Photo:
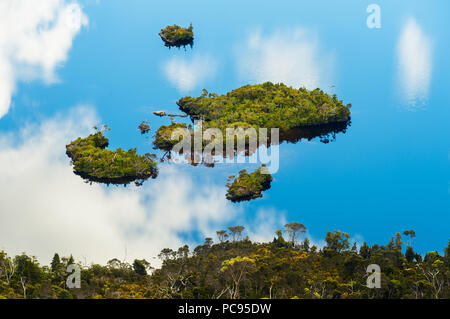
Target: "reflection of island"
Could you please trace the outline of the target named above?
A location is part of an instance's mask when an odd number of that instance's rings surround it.
[[[194,138],[195,132],[191,125],[187,125],[184,123],[173,122],[169,125],[163,125],[155,132],[153,143],[155,149],[158,149],[166,152],[164,159],[168,160],[172,159],[171,154],[173,147],[184,139],[190,139],[191,150],[184,148],[177,153],[182,154],[186,162],[195,166],[202,164],[208,167],[214,167],[214,159],[206,157],[203,153],[206,146],[212,142],[210,139],[202,139],[202,145],[195,150],[195,142]],[[284,142],[291,143],[297,143],[304,139],[310,141],[318,137],[321,142],[326,144],[335,141],[337,133],[345,133],[347,129],[351,124],[350,120],[341,122],[292,128],[280,133],[279,140],[280,144]],[[249,144],[247,139],[245,143],[244,153],[237,153],[237,143],[233,143],[234,149],[233,156],[238,155],[252,156],[261,145],[270,146],[272,142],[269,137],[265,143],[261,143],[255,147]],[[223,152],[220,154],[216,153],[217,149],[213,149],[212,156],[218,156],[229,157],[231,153],[226,153],[226,142],[224,135],[223,140]],[[173,132],[177,132],[178,139],[171,139]],[[238,135],[235,140],[239,140],[240,136]]]
[[[296,143],[304,139],[310,141],[316,138],[319,138],[321,142],[326,144],[335,141],[337,133],[346,133],[347,128],[351,125],[350,117],[347,121],[318,125],[299,127],[292,128],[280,134],[280,142]]]
[[[159,34],[161,38],[164,42],[167,47],[179,47],[188,45],[193,46],[194,36],[192,23],[188,28],[183,28],[177,25],[169,26],[161,30]]]
[[[233,202],[249,201],[250,200],[262,197],[262,192],[270,188],[273,177],[267,172],[262,171],[267,169],[264,165],[259,168],[253,172],[249,174],[245,169],[241,170],[238,177],[230,176],[227,185],[228,190],[226,196],[227,199]]]
[[[92,134],[85,138],[78,138],[66,146],[66,153],[72,160],[74,168],[74,173],[80,176],[84,179],[90,182],[97,182],[109,184],[127,184],[134,181],[136,185],[140,185],[147,179],[151,177],[155,179],[158,173],[156,162],[154,160],[154,155],[146,153],[143,157],[137,154],[136,149],[132,149],[125,151],[120,148],[114,151],[105,148],[109,145],[109,141],[103,134],[103,130],[99,130],[94,134]]]

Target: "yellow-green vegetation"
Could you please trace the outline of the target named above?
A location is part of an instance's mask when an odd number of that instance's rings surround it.
[[[282,84],[274,84],[270,82],[261,84],[244,86],[220,96],[215,93],[208,93],[205,89],[201,96],[196,98],[188,97],[181,98],[177,103],[181,110],[189,115],[194,119],[204,119],[204,128],[218,128],[225,132],[226,127],[236,127],[241,126],[245,128],[249,127],[258,128],[279,128],[281,133],[293,128],[341,122],[347,122],[350,118],[350,104],[346,105],[334,95],[330,95],[319,89],[310,91],[305,88],[295,89]]]
[[[159,127],[155,134],[153,144],[157,149],[168,151],[170,150],[185,137],[189,134],[189,139],[191,132],[192,128],[183,123],[177,123],[173,122],[169,125],[163,125]],[[172,134],[178,135],[180,138],[172,139]]]
[[[320,249],[307,239],[295,240],[283,238],[283,230],[278,230],[273,241],[260,243],[251,241],[248,237],[237,236],[233,231],[244,231],[244,226],[235,226],[225,230],[217,231],[218,239],[206,238],[204,243],[192,249],[185,245],[176,250],[164,248],[158,256],[162,262],[161,268],[154,270],[146,260],[135,260],[129,263],[114,258],[105,265],[93,264],[87,267],[70,257],[60,257],[57,253],[49,266],[41,266],[36,258],[24,254],[13,257],[0,250],[0,299],[23,298],[34,299],[61,298],[95,299],[106,298],[151,298],[178,299],[182,298],[211,299],[225,298],[256,299],[262,298],[279,299],[420,299],[450,299],[450,242],[442,255],[435,251],[422,255],[414,252],[412,246],[408,246],[406,252],[400,232],[386,245],[369,245],[364,243],[359,247],[351,245],[348,234],[335,231],[327,233],[324,247]],[[81,269],[81,288],[69,289],[66,284],[68,265],[78,263]],[[373,289],[367,287],[367,267],[372,264],[381,266],[381,288]]]
[[[114,151],[106,149],[109,144],[109,140],[103,134],[103,130],[99,130],[85,138],[78,138],[66,146],[66,153],[72,160],[75,173],[91,182],[98,182],[116,184],[127,184],[133,181],[139,184],[150,177],[156,178],[158,172],[157,167],[157,163],[153,160],[154,155],[148,153],[143,156],[137,154],[136,148],[125,151],[120,148]]]
[[[192,23],[188,28],[183,28],[177,25],[168,26],[161,30],[159,34],[163,41],[165,42],[166,46],[181,46],[193,43],[194,36]]]
[[[241,170],[238,177],[232,175],[229,177],[229,181],[226,185],[228,189],[226,196],[227,199],[233,202],[238,202],[245,201],[262,197],[262,192],[270,188],[273,177],[269,173],[264,165],[253,172],[249,174],[245,169]]]

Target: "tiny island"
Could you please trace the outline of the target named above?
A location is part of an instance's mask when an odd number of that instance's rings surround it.
[[[192,23],[188,28],[183,28],[177,25],[168,26],[160,31],[159,35],[164,42],[166,46],[171,47],[175,46],[178,47],[189,45],[193,45],[194,36]]]
[[[136,148],[125,151],[120,148],[114,151],[106,149],[109,144],[109,140],[102,134],[106,127],[103,128],[85,138],[78,138],[66,146],[66,154],[71,158],[74,168],[74,173],[85,179],[89,182],[97,182],[109,184],[127,184],[134,181],[137,185],[141,185],[147,179],[151,177],[156,178],[158,173],[157,164],[154,160],[155,156],[148,153],[143,156],[137,154]]]
[[[245,169],[241,170],[238,177],[232,175],[229,177],[229,181],[226,185],[228,189],[226,196],[227,199],[235,203],[238,202],[247,201],[258,198],[263,197],[262,192],[270,188],[273,177],[269,173],[266,166],[262,164],[262,166],[253,172],[249,174]]]
[[[137,127],[140,131],[142,135],[143,135],[149,132],[150,130],[150,126],[148,121],[142,121],[140,125]]]

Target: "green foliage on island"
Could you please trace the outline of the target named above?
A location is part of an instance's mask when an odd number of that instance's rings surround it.
[[[194,98],[189,96],[181,98],[177,103],[181,110],[195,119],[204,119],[206,128],[211,127],[220,129],[224,132],[227,127],[277,128],[283,133],[292,128],[342,122],[350,120],[350,104],[346,105],[334,95],[330,95],[319,89],[310,91],[305,88],[294,89],[283,84],[274,84],[270,82],[256,85],[246,85],[220,96],[215,93],[208,93],[205,89],[200,97]]]
[[[163,125],[159,127],[154,136],[153,144],[156,149],[167,151],[171,150],[176,144],[183,140],[183,138],[186,134],[190,134],[192,128],[183,123],[172,122],[170,125]],[[172,135],[178,133],[180,137],[176,139],[172,139]]]
[[[226,185],[228,189],[225,197],[233,202],[238,202],[245,201],[262,197],[262,192],[270,188],[273,177],[269,173],[264,164],[262,166],[250,174],[244,169],[239,172],[238,178],[233,175],[229,176],[229,181]]]
[[[67,299],[116,298],[213,299],[224,298],[319,299],[450,299],[450,240],[443,256],[433,250],[424,256],[414,252],[412,246],[408,246],[409,255],[403,253],[404,248],[400,232],[386,245],[369,245],[365,242],[359,247],[352,245],[348,234],[337,231],[327,233],[324,246],[320,249],[306,239],[293,241],[292,228],[286,228],[290,239],[284,239],[282,230],[278,230],[273,241],[262,243],[253,242],[243,236],[244,226],[237,226],[217,232],[218,240],[215,244],[211,238],[206,238],[204,243],[192,250],[186,245],[176,250],[164,248],[159,255],[163,265],[156,270],[145,260],[135,260],[130,264],[115,258],[103,266],[98,264],[86,265],[77,262],[81,269],[81,288],[67,288],[67,267],[75,262],[73,256],[61,257],[56,253],[50,266],[41,266],[36,258],[25,254],[12,257],[0,250],[0,299],[41,299],[52,298]],[[381,289],[371,289],[367,287],[367,266],[375,263],[381,267]]]
[[[192,23],[188,28],[183,28],[177,25],[168,26],[161,30],[159,34],[160,36],[167,46],[180,46],[190,44],[192,43],[194,36]]]
[[[109,140],[103,134],[103,129],[85,138],[78,138],[66,146],[66,154],[71,158],[74,168],[74,172],[78,175],[92,182],[98,182],[116,184],[126,184],[130,182],[135,181],[138,185],[150,177],[155,178],[158,172],[157,168],[157,164],[153,159],[154,155],[148,153],[143,156],[137,154],[136,148],[125,151],[120,148],[114,151],[106,149],[109,144]]]
[[[280,128],[279,142],[285,141],[295,143],[304,138],[310,140],[319,136],[321,142],[328,143],[336,138],[336,134],[346,131],[347,127],[350,123],[350,104],[346,105],[334,95],[332,96],[319,89],[310,91],[304,88],[294,89],[283,84],[275,84],[268,82],[258,85],[247,85],[220,96],[214,93],[208,93],[205,89],[199,98],[185,97],[176,102],[181,110],[190,116],[192,120],[200,120],[202,132],[197,125],[195,130],[180,123],[173,123],[168,126],[162,126],[155,136],[154,144],[156,148],[168,151],[182,139],[171,140],[170,136],[174,128],[184,128],[185,136],[190,138],[190,144],[193,150],[195,144],[199,144],[197,150],[203,149],[208,145],[214,150],[216,145],[222,150],[227,149],[227,139],[233,138],[235,151],[237,151],[239,145],[245,145],[245,156],[252,155],[258,146],[250,143],[251,138],[258,141],[259,146],[270,142],[270,128]],[[208,129],[218,129],[222,136],[216,136],[212,139],[207,139],[203,133]],[[269,131],[267,140],[261,139],[259,128],[265,128]],[[196,132],[203,135],[200,139],[193,138]]]

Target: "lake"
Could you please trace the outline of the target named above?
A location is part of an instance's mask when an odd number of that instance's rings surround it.
[[[418,233],[412,244],[420,254],[434,249],[442,252],[449,240],[450,206],[450,106],[450,62],[450,23],[447,18],[450,6],[447,1],[330,1],[194,1],[131,1],[126,4],[118,0],[96,2],[85,0],[82,9],[90,22],[74,39],[66,62],[57,69],[59,81],[51,85],[38,81],[18,81],[10,112],[0,120],[1,137],[17,133],[25,123],[40,123],[81,104],[91,106],[102,123],[109,125],[110,148],[137,148],[140,153],[153,152],[151,138],[158,126],[171,123],[168,118],[153,116],[152,111],[162,110],[180,114],[176,101],[186,95],[199,96],[202,89],[222,94],[246,84],[255,84],[267,81],[312,89],[318,87],[352,105],[351,126],[336,135],[331,143],[322,143],[319,138],[280,145],[280,168],[273,176],[272,186],[261,199],[219,207],[216,198],[222,198],[227,177],[243,168],[255,169],[257,164],[219,164],[213,168],[162,163],[160,167],[163,179],[168,183],[165,171],[183,174],[179,187],[190,187],[186,194],[198,188],[200,197],[183,196],[176,207],[197,203],[188,219],[181,217],[176,225],[161,223],[173,235],[160,236],[160,245],[175,246],[182,241],[200,244],[205,236],[214,236],[216,230],[240,224],[246,226],[251,239],[267,239],[287,222],[300,222],[306,225],[312,242],[322,245],[327,231],[339,230],[348,232],[357,243],[386,244],[396,232],[412,229]],[[142,188],[101,186],[90,195],[66,202],[83,210],[83,200],[96,201],[109,196],[133,198],[133,203],[113,218],[115,223],[124,225],[120,232],[130,243],[130,255],[141,253],[153,236],[139,235],[154,229],[138,225],[154,222],[166,214],[163,203],[151,207],[155,215],[138,205],[141,194],[156,191],[158,180],[147,180]],[[193,48],[166,48],[157,33],[165,26],[175,24],[187,27],[192,21],[195,37]],[[27,252],[50,257],[56,249],[66,249],[52,244],[59,233],[53,233],[52,241],[40,232],[35,237],[23,235],[19,242]],[[368,28],[366,21],[370,14],[366,10],[369,4],[377,4],[381,10],[381,28]],[[84,247],[92,260],[96,251],[73,242],[66,248],[82,256]],[[100,234],[110,232],[99,226],[92,240],[99,240],[97,249],[109,241]],[[136,128],[144,120],[150,121],[151,132],[142,136]],[[109,223],[106,211],[100,219],[92,211],[90,224]],[[121,241],[107,254],[123,255],[125,243]],[[214,189],[214,196],[202,202],[204,187]],[[133,222],[126,218],[134,206],[140,213]],[[12,240],[4,239],[0,246],[7,249]],[[71,174],[71,168],[66,158],[66,171]],[[24,193],[33,191],[24,186]],[[177,186],[176,178],[170,185]],[[94,187],[84,184],[78,187]]]

